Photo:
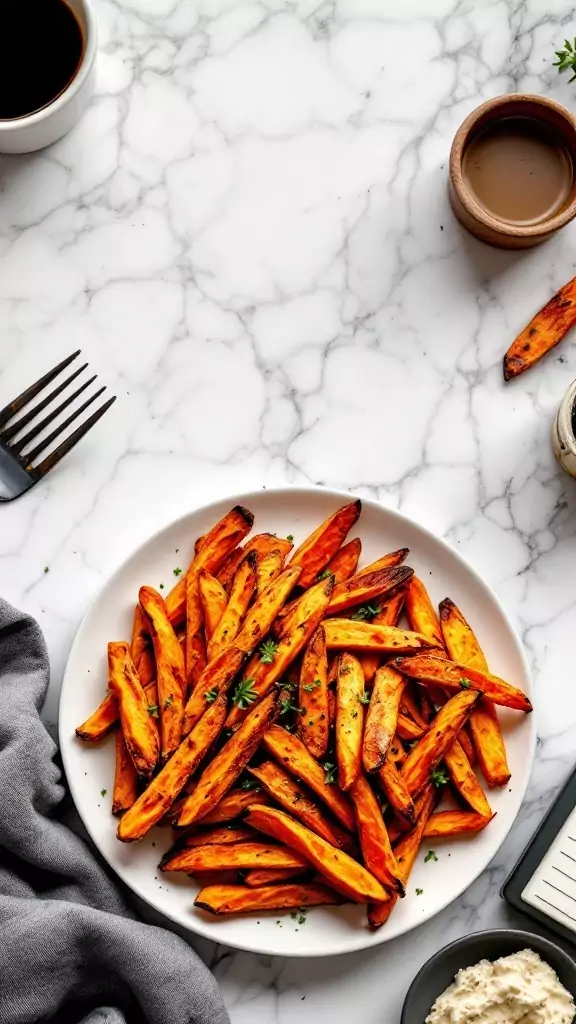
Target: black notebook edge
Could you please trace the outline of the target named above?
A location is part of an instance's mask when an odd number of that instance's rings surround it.
[[[576,933],[526,902],[522,898],[522,892],[553,843],[565,822],[576,805],[576,769],[572,771],[559,794],[533,834],[517,863],[501,888],[501,896],[508,904],[521,913],[532,918],[544,927],[555,932],[571,943],[576,943]]]

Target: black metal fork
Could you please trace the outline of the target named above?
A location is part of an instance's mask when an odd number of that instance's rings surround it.
[[[14,419],[34,399],[67,367],[79,356],[80,349],[59,364],[0,411],[0,502],[11,501],[23,494],[46,476],[98,421],[116,400],[114,395],[94,412],[53,451],[38,464],[38,458],[105,390],[104,385],[31,448],[32,442],[81,394],[95,381],[96,375],[90,377],[45,416],[23,433],[24,429],[68,387],[88,367],[86,362],[26,412]]]

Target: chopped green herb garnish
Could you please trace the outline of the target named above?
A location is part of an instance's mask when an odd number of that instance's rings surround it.
[[[365,690],[363,693],[358,695],[358,699],[361,704],[366,705],[370,703],[370,696]]]
[[[471,682],[467,679],[463,677],[460,680],[460,687],[463,689],[470,689],[471,687]]]
[[[253,677],[245,680],[239,681],[236,685],[232,698],[232,703],[240,709],[245,709],[257,699],[258,695],[253,686],[254,682]]]
[[[278,647],[277,643],[274,640],[270,639],[262,643],[259,649],[261,655],[260,659],[262,663],[270,664],[274,662],[275,657]]]
[[[300,925],[306,924],[306,917],[307,907],[299,907],[297,910],[291,913],[291,918],[295,921]]]
[[[46,575],[49,571],[49,567],[47,566],[45,566],[43,571]]]
[[[212,689],[204,693],[204,697],[207,703],[211,704],[217,699],[219,692],[216,688]]]
[[[434,850],[429,850],[424,859],[425,864],[426,863],[430,861],[438,861],[438,857],[435,852]]]
[[[251,779],[247,778],[248,779],[244,779],[240,785],[240,788],[244,790],[260,790],[260,785],[255,779]]]
[[[417,887],[415,891],[417,896],[419,896],[423,894],[423,889]]]
[[[301,713],[302,709],[297,706],[293,704],[290,696],[281,699],[279,707],[279,712],[281,716],[286,714],[292,711],[296,713]]]
[[[371,622],[374,618],[381,610],[381,606],[376,604],[368,603],[365,605],[359,606],[351,616],[351,619],[358,621],[367,621]]]
[[[107,792],[107,789],[102,789],[101,791],[101,795],[102,797],[106,796]]]
[[[294,538],[292,534],[288,534],[286,538],[288,542],[293,542]]]
[[[324,762],[322,766],[325,772],[325,778],[324,780],[326,784],[335,784],[336,780],[337,766],[329,762]]]
[[[321,686],[321,679],[317,679],[312,683],[306,684],[302,687],[304,691],[310,693],[315,689]]]
[[[174,568],[173,571],[174,576],[178,577],[182,572],[182,569],[178,567],[176,568]]]
[[[449,778],[447,773],[442,769],[437,769],[432,772],[430,777],[431,781],[436,788],[439,788],[445,785],[449,782]]]
[[[572,43],[566,39],[565,42],[565,50],[555,51],[556,56],[558,60],[553,62],[553,66],[558,68],[559,73],[569,69],[573,72],[572,78],[569,79],[569,84],[576,79],[576,37]]]
[[[162,583],[159,584],[159,589],[164,589],[164,584]]]
[[[333,575],[332,571],[328,568],[327,568],[321,572],[317,575],[317,581],[319,582]]]
[[[150,717],[159,718],[158,712],[160,707],[156,704],[149,704],[147,707],[147,712]]]
[[[165,700],[163,706],[164,710],[165,710],[170,707],[170,706],[173,702],[174,698],[173,694],[169,694]]]

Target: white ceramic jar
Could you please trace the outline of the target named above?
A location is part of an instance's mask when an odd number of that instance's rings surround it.
[[[81,117],[91,98],[94,86],[97,45],[97,25],[95,16],[88,0],[67,0],[81,27],[84,37],[84,53],[76,74],[65,90],[51,103],[34,113],[15,119],[0,120],[0,153],[15,154],[32,152],[50,145],[68,133]]]
[[[555,455],[562,469],[569,475],[576,479],[576,437],[575,433],[576,419],[575,407],[576,399],[576,379],[571,384],[564,396],[552,425],[552,443]]]

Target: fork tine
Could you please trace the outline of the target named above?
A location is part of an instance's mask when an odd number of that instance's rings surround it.
[[[32,399],[36,397],[44,387],[48,384],[80,354],[80,350],[78,350],[59,364],[40,379],[4,408],[0,412],[0,427],[2,426],[18,412],[25,405]]]
[[[30,452],[22,456],[26,463],[26,468],[31,468],[32,464],[45,449],[90,405],[107,389],[103,386],[66,419],[56,427],[54,431],[45,438]]]
[[[44,476],[62,459],[105,413],[116,400],[116,396],[113,396],[99,409],[95,412],[79,427],[56,449],[33,470],[34,474],[39,478]]]
[[[23,415],[14,423],[4,429],[0,434],[0,443],[6,444],[9,440],[15,436],[48,405],[70,384],[87,368],[88,364],[85,363],[56,388],[45,398],[40,401],[33,409]],[[57,415],[55,411],[52,415]]]
[[[48,424],[54,421],[56,417],[96,380],[97,376],[96,374],[89,379],[79,388],[68,397],[57,407],[53,410],[42,420],[37,424],[20,440],[14,444],[7,445],[12,453],[19,454],[37,437]],[[2,439],[2,435],[0,435],[0,440]]]

